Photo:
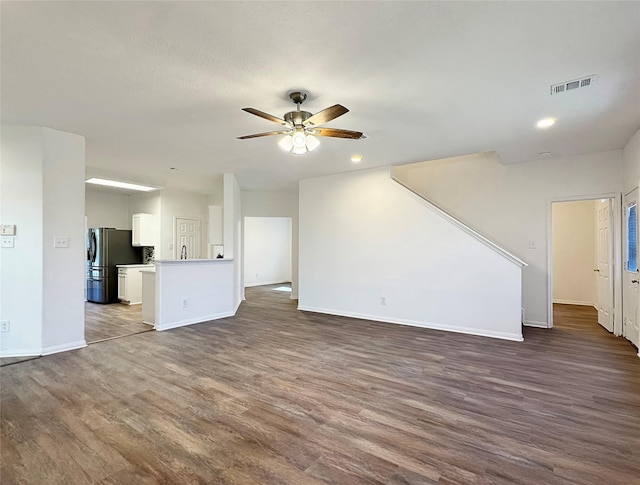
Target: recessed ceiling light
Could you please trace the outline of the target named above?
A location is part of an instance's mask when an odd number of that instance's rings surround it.
[[[543,118],[538,121],[536,126],[539,128],[547,128],[552,126],[556,123],[556,119],[554,118]]]
[[[141,185],[123,182],[111,180],[96,178],[91,178],[85,181],[85,183],[100,185],[139,191],[151,191],[158,189],[155,187]]]
[[[363,159],[364,158],[360,155],[355,155],[351,156],[351,161],[354,163],[360,163]]]

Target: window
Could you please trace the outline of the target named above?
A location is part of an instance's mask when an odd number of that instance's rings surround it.
[[[637,253],[638,244],[637,235],[637,206],[635,203],[627,207],[627,211],[626,215],[627,219],[627,233],[626,237],[627,253],[627,261],[626,270],[630,272],[637,272],[638,268]]]

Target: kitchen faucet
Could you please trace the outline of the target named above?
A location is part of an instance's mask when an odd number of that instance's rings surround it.
[[[187,259],[187,249],[186,245],[182,245],[180,259]]]

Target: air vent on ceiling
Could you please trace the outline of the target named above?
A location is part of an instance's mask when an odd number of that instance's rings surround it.
[[[578,79],[551,85],[551,95],[563,93],[563,92],[585,87],[592,85],[596,79],[596,75],[591,75],[586,77]]]

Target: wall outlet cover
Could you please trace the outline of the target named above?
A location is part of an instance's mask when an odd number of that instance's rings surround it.
[[[54,248],[69,248],[70,246],[70,238],[66,237],[56,237],[58,236],[54,237]]]
[[[1,247],[4,248],[14,248],[14,244],[15,236],[1,236]]]

